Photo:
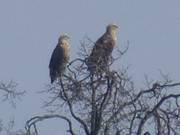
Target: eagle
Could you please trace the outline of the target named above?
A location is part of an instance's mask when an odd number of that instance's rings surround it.
[[[62,76],[66,68],[66,66],[69,60],[69,56],[70,48],[69,46],[70,42],[69,44],[70,37],[66,34],[62,34],[59,38],[57,45],[54,50],[51,56],[50,62],[49,64],[50,76],[51,80],[51,84],[58,78]]]
[[[88,69],[92,74],[97,73],[102,73],[102,72],[107,70],[111,55],[114,47],[116,43],[117,39],[118,26],[114,24],[109,24],[106,28],[106,32],[96,41],[94,46],[90,54],[90,55],[87,59],[87,65]]]

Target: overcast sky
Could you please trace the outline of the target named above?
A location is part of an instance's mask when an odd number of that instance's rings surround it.
[[[40,114],[44,111],[40,108],[45,97],[40,94],[37,94],[38,91],[44,90],[46,84],[50,82],[48,66],[50,57],[53,50],[57,43],[58,37],[65,32],[70,34],[71,38],[71,59],[77,53],[80,40],[86,35],[94,41],[104,32],[107,24],[114,22],[119,25],[120,29],[118,36],[118,42],[117,46],[122,49],[128,39],[130,42],[130,47],[128,53],[123,57],[122,64],[129,66],[129,73],[138,84],[142,83],[146,73],[151,79],[159,79],[160,76],[158,70],[161,69],[164,73],[168,73],[173,80],[180,80],[180,36],[180,0],[124,0],[0,0],[0,80],[6,82],[11,79],[16,81],[19,85],[17,88],[28,91],[22,102],[18,102],[16,109],[11,109],[11,106],[7,103],[1,103],[0,116],[5,122],[15,116],[16,128],[23,128],[26,120],[36,114]],[[50,123],[45,123],[40,130],[43,135],[58,134],[57,132],[61,129],[63,135],[66,130],[63,121],[52,121],[51,119]],[[44,129],[48,127],[48,132]]]

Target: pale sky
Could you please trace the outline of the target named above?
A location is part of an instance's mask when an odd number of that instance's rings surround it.
[[[180,64],[179,60],[180,56],[180,36],[180,0],[174,0],[109,0],[44,0],[0,0],[0,81],[2,80],[6,82],[12,79],[19,84],[18,88],[27,91],[26,96],[22,98],[22,101],[17,103],[17,109],[11,109],[11,105],[7,103],[1,103],[0,118],[6,121],[14,117],[15,119],[17,129],[24,128],[25,121],[35,114],[40,114],[45,111],[41,109],[42,103],[46,98],[42,95],[36,93],[45,89],[45,84],[50,83],[48,66],[50,57],[60,35],[65,32],[70,34],[71,38],[71,59],[77,53],[80,40],[86,35],[94,41],[104,33],[107,24],[114,22],[119,25],[120,29],[118,36],[118,42],[117,46],[120,48],[125,45],[128,39],[130,42],[130,47],[128,52],[120,62],[125,66],[129,65],[129,74],[138,85],[143,83],[145,73],[152,79],[159,79],[160,75],[158,70],[161,69],[164,73],[168,73],[171,78],[176,81],[180,81]],[[58,134],[59,131],[66,135],[65,130],[66,132],[64,121],[57,121],[50,120],[49,122],[43,124],[40,129],[43,135]]]

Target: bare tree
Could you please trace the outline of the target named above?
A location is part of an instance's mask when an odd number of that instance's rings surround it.
[[[68,133],[72,135],[76,135],[73,126],[75,122],[79,123],[82,134],[89,135],[140,135],[144,134],[147,135],[151,133],[161,135],[163,134],[168,135],[178,135],[180,132],[180,95],[178,87],[180,83],[176,83],[170,80],[168,76],[161,74],[163,79],[152,82],[145,78],[146,84],[144,88],[137,88],[133,85],[135,84],[127,74],[127,69],[116,70],[112,70],[111,66],[114,62],[119,60],[124,53],[124,52],[116,51],[120,52],[117,58],[112,58],[108,68],[101,75],[91,74],[87,70],[86,60],[89,55],[89,42],[81,42],[82,46],[80,52],[80,57],[70,62],[68,66],[67,72],[58,82],[53,85],[49,85],[46,92],[47,92],[52,96],[45,105],[47,107],[52,107],[52,113],[40,116],[36,116],[27,121],[26,126],[27,135],[34,133],[38,135],[38,129],[36,125],[39,122],[51,118],[59,118],[65,120],[68,124],[69,128]],[[58,110],[66,112],[59,115]],[[71,118],[75,119],[72,122]]]
[[[8,83],[0,82],[0,97],[1,95],[0,100],[2,97],[2,101],[7,101],[13,106],[11,107],[16,107],[16,100],[19,99],[17,100],[21,99],[21,98],[25,93],[25,91],[19,91],[17,88],[17,83],[13,81],[9,81]],[[12,135],[24,135],[26,134],[21,132],[23,131],[13,131],[14,124],[14,120],[10,120],[12,121],[8,122],[8,126],[4,126],[4,124],[2,120],[4,118],[0,118],[0,134],[3,133],[1,134]]]

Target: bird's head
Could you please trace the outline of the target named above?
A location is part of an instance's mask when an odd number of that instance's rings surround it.
[[[117,38],[118,27],[119,28],[116,24],[110,24],[106,27],[107,33],[109,33],[116,41]]]
[[[59,41],[58,42],[62,45],[69,45],[70,39],[70,38],[68,34],[63,34],[59,37]]]

